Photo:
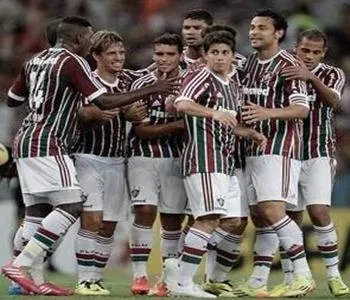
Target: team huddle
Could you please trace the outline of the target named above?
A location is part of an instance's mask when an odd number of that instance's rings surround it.
[[[153,64],[144,69],[134,71],[124,68],[125,52],[123,39],[115,32],[103,30],[93,33],[90,22],[80,17],[69,17],[52,22],[47,29],[47,38],[51,47],[27,60],[8,93],[8,105],[12,107],[27,103],[28,113],[14,140],[13,151],[27,214],[14,239],[14,260],[2,268],[2,274],[12,281],[9,289],[12,293],[66,296],[73,294],[96,296],[111,295],[103,283],[103,272],[112,250],[114,232],[118,223],[127,219],[131,208],[133,220],[129,238],[133,277],[130,290],[136,295],[170,296],[207,298],[226,297],[300,297],[311,293],[316,287],[305,255],[301,225],[303,213],[306,207],[314,228],[318,247],[325,264],[330,292],[335,296],[348,295],[349,289],[342,280],[338,266],[337,235],[329,214],[334,166],[335,138],[332,119],[340,101],[345,79],[343,71],[322,62],[327,50],[327,37],[314,28],[300,33],[291,53],[279,47],[285,37],[288,25],[282,16],[270,10],[258,11],[250,22],[249,39],[254,52],[246,58],[236,51],[236,31],[228,25],[213,25],[213,17],[205,10],[194,10],[185,14],[182,26],[182,37],[173,33],[164,33],[153,41]],[[59,245],[66,233],[79,217],[80,226],[75,243],[78,283],[74,291],[46,282],[43,275],[43,264]],[[227,280],[240,255],[240,246],[249,216],[256,229],[253,271],[247,281],[238,285]],[[163,265],[161,278],[152,286],[147,273],[147,264],[152,246],[152,227],[159,212],[161,227],[161,250]],[[273,258],[279,250],[284,278],[281,284],[268,289],[268,280]],[[205,281],[201,285],[194,283],[194,276],[205,254]]]

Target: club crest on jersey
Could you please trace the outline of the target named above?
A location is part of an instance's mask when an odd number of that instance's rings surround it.
[[[273,76],[272,72],[267,72],[263,74],[261,78],[262,82],[265,82],[263,83],[268,84],[271,79]]]
[[[216,199],[217,203],[222,207],[223,207],[225,202],[224,198],[220,197],[221,198]]]
[[[131,194],[133,198],[135,198],[139,195],[140,191],[140,187],[135,187],[134,185],[132,191],[131,189]]]

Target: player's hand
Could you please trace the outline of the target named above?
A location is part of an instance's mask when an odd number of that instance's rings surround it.
[[[102,111],[101,120],[106,121],[112,119],[117,116],[120,112],[120,108],[112,108],[114,109],[104,110]]]
[[[243,109],[242,116],[243,121],[247,124],[251,124],[259,121],[263,121],[269,119],[270,117],[270,109],[266,108],[248,101],[247,104],[249,105],[245,105],[241,108]]]
[[[286,80],[300,80],[307,81],[311,79],[313,75],[308,69],[304,62],[299,58],[298,59],[297,64],[299,65],[295,66],[289,66],[282,69],[281,74]]]
[[[181,85],[180,80],[181,82],[181,77],[178,77],[166,78],[167,74],[165,73],[163,74],[162,74],[154,85],[155,89],[155,92],[162,92],[168,94],[177,95],[179,91]]]
[[[146,118],[147,116],[147,106],[144,102],[140,101],[129,106],[125,112],[125,116],[128,121],[136,122],[140,122]]]
[[[251,130],[251,134],[250,132],[249,136],[255,143],[259,145],[259,148],[264,149],[267,143],[267,139],[264,135],[260,133],[255,130]]]
[[[174,122],[175,126],[176,124],[176,129],[179,130],[183,130],[185,128],[185,124],[183,119],[175,121]]]
[[[220,122],[221,123],[226,127],[235,127],[237,124],[238,123],[236,118],[231,112],[227,111],[214,111],[212,119],[213,119]]]

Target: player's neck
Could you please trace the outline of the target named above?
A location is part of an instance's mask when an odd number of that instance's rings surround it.
[[[278,44],[265,49],[259,50],[258,52],[258,56],[260,60],[267,60],[275,56],[281,49]]]
[[[169,72],[168,72],[166,77],[168,78],[172,78],[178,76],[179,74],[179,69],[177,66],[177,68]],[[164,74],[160,72],[159,72],[158,68],[157,71],[157,76],[161,77]]]
[[[72,45],[61,40],[62,41],[57,42],[54,47],[57,48],[62,48],[66,49],[71,52],[73,53],[77,53],[76,48]]]
[[[185,51],[185,56],[191,59],[195,60],[201,57],[202,57],[202,46],[188,46]]]
[[[119,72],[117,73],[113,73],[113,74],[104,70],[101,68],[97,68],[96,71],[97,74],[105,81],[111,84],[115,83],[117,79]]]

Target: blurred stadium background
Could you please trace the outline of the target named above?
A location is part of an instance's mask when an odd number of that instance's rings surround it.
[[[19,126],[25,112],[24,108],[10,109],[6,107],[5,102],[7,91],[21,65],[28,57],[47,47],[44,35],[44,29],[49,20],[64,16],[77,14],[89,18],[97,29],[105,28],[117,31],[123,37],[127,51],[126,67],[135,69],[147,66],[151,63],[152,39],[165,31],[180,32],[183,12],[196,8],[205,8],[214,15],[216,23],[226,23],[235,27],[239,31],[238,48],[241,53],[247,54],[251,51],[247,41],[248,25],[252,16],[258,8],[272,8],[284,14],[289,22],[288,38],[283,46],[290,50],[296,35],[302,29],[317,28],[326,32],[329,38],[329,47],[327,61],[343,69],[348,78],[350,73],[350,0],[300,0],[296,1],[284,0],[49,0],[0,0],[0,142],[10,145],[15,133]],[[333,216],[339,231],[340,249],[343,271],[350,263],[350,180],[349,163],[346,158],[340,161],[333,196],[334,211]],[[11,256],[11,239],[17,225],[15,198],[15,181],[1,180],[0,185],[0,233],[1,239],[0,264],[4,264]],[[75,263],[73,251],[74,241],[74,229],[62,246],[53,263],[60,271],[74,273]],[[128,266],[127,243],[127,224],[124,224],[121,230],[117,231],[117,245],[110,261],[111,266]],[[320,258],[316,254],[312,236],[307,225],[305,230],[309,254],[313,257],[312,262],[313,269],[318,271],[322,267]],[[243,247],[243,259],[241,267],[245,269],[250,265],[252,244],[252,228],[247,233],[248,237]],[[151,267],[153,271],[159,271],[158,250],[155,246]],[[346,84],[342,102],[350,104],[350,80]]]

